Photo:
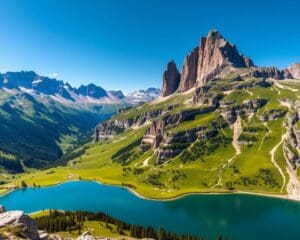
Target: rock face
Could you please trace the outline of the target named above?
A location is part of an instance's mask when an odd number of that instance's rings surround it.
[[[266,78],[271,78],[275,79],[280,80],[288,78],[292,78],[292,76],[288,70],[280,70],[275,67],[265,67],[261,68],[255,68],[247,74],[244,76],[258,78],[263,78],[268,79]]]
[[[179,92],[184,92],[194,87],[196,82],[197,74],[197,70],[199,55],[199,47],[196,47],[190,54],[185,57],[183,68],[181,76],[179,88]]]
[[[221,74],[226,67],[243,68],[249,68],[254,66],[252,60],[240,54],[234,45],[225,40],[217,30],[211,30],[207,37],[201,38],[200,46],[196,47],[190,54],[185,57],[180,81],[178,79],[179,73],[174,62],[170,62],[163,76],[163,85],[162,96],[168,96],[178,90],[178,92],[184,92],[196,86],[203,86],[205,83]]]
[[[201,38],[201,42],[199,50],[199,61],[197,71],[197,84],[202,87],[206,82],[219,75],[223,71],[225,67],[230,66],[238,68],[246,67],[250,67],[254,66],[252,61],[248,58],[240,54],[234,45],[225,40],[218,31],[214,30],[209,32],[207,37]]]
[[[236,105],[232,105],[235,103],[233,102],[221,102],[221,114],[224,119],[227,123],[232,124],[236,121],[238,115],[245,115],[249,116],[254,113],[260,108],[264,106],[268,101],[268,99],[260,98],[255,98],[257,99],[246,100],[241,103],[242,104]]]
[[[168,96],[176,91],[179,85],[180,78],[180,74],[174,61],[172,61],[167,64],[167,68],[163,75],[163,84],[161,94],[162,97]]]
[[[148,121],[159,116],[172,109],[172,107],[168,107],[170,108],[165,110],[163,109],[158,109],[151,111],[143,113],[134,117],[135,118],[123,119],[113,119],[102,123],[97,126],[96,127],[94,133],[94,140],[95,142],[112,138],[119,133],[123,132],[124,130],[134,126],[138,127],[144,124]]]
[[[0,228],[4,227],[9,226],[13,228],[18,228],[28,239],[32,239],[35,240],[40,239],[38,231],[37,226],[34,220],[29,217],[29,216],[24,214],[23,211],[6,211],[8,212],[4,212],[0,213]]]
[[[300,63],[296,63],[294,64],[289,67],[288,67],[287,71],[288,70],[292,77],[292,78],[299,79],[300,79]]]
[[[102,88],[93,84],[88,84],[87,86],[83,85],[80,86],[77,90],[77,94],[80,94],[84,96],[87,96],[95,98],[100,98],[106,96],[108,96],[106,91]]]
[[[272,110],[265,111],[262,116],[258,117],[261,118],[259,119],[266,122],[267,121],[272,121],[277,119],[283,116],[287,113],[287,110],[281,109],[270,109]]]
[[[194,128],[172,134],[168,134],[167,136],[164,136],[164,140],[157,152],[157,158],[156,163],[159,164],[163,163],[166,159],[174,157],[181,153],[187,146],[191,144],[198,139],[199,139],[203,140],[214,136],[218,133],[215,129],[209,130],[207,126],[199,126]]]

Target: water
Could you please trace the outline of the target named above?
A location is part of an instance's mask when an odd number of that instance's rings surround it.
[[[245,240],[260,239],[299,239],[300,203],[286,200],[259,196],[238,194],[233,195],[229,194],[219,195],[192,195],[170,201],[157,201],[142,199],[136,196],[124,188],[99,184],[95,182],[79,181],[67,183],[53,187],[20,189],[0,197],[0,204],[5,206],[9,210],[23,210],[28,213],[46,209],[77,210],[102,211],[130,223],[146,225],[150,225],[157,228],[161,226],[170,231],[180,233],[188,233],[213,238],[220,234],[231,239],[241,239]]]

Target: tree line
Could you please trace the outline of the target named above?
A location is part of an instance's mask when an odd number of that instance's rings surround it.
[[[182,235],[174,233],[169,232],[162,228],[160,228],[157,230],[150,226],[146,227],[139,225],[130,224],[116,218],[112,217],[105,213],[101,212],[75,211],[67,211],[63,212],[55,210],[50,210],[49,215],[37,217],[35,218],[38,228],[46,231],[50,233],[58,232],[63,231],[78,231],[79,234],[82,229],[84,221],[100,221],[105,223],[107,228],[112,228],[107,224],[112,224],[116,226],[116,231],[121,235],[125,235],[128,231],[131,237],[140,238],[150,238],[160,240],[203,240],[203,238],[186,234]],[[221,235],[218,240],[222,239]]]

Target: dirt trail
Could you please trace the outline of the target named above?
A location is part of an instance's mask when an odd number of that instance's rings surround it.
[[[286,178],[282,170],[278,164],[277,163],[274,156],[276,151],[278,148],[284,141],[287,135],[287,133],[286,133],[282,135],[280,142],[271,149],[270,153],[271,157],[271,161],[275,167],[276,169],[277,167],[277,169],[281,175],[283,179],[283,183],[280,191],[282,194],[285,185],[286,183]]]
[[[142,167],[146,167],[149,166],[149,161],[152,157],[154,154],[152,154],[152,155],[145,159],[142,164]]]
[[[238,142],[238,139],[241,133],[242,129],[241,121],[241,117],[239,116],[238,115],[237,119],[233,125],[233,139],[232,144],[236,151],[236,155],[240,154],[241,152],[240,146]]]
[[[272,130],[268,127],[267,122],[264,122],[263,124],[268,130],[268,131],[263,137],[258,149],[258,151],[260,151],[264,142],[265,138],[271,134],[272,132]]]
[[[235,155],[228,159],[221,167],[218,172],[218,176],[219,178],[217,183],[210,188],[212,189],[216,187],[222,185],[222,173],[223,169],[231,163],[235,157],[239,155],[241,152],[240,145],[239,147],[238,139],[242,131],[242,123],[241,118],[242,117],[238,116],[236,121],[235,122],[232,126],[233,130],[233,139],[232,144],[235,150]]]
[[[247,89],[246,92],[251,96],[253,96],[253,93]]]
[[[296,92],[299,90],[297,89],[296,89],[286,86],[283,85],[274,80],[273,83],[279,88],[283,89],[287,89],[291,91]]]

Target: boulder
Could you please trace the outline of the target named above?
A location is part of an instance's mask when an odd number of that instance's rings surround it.
[[[0,213],[0,228],[8,226],[18,229],[22,232],[23,235],[30,239],[35,240],[40,239],[37,226],[34,220],[32,219],[22,211],[8,211]]]

